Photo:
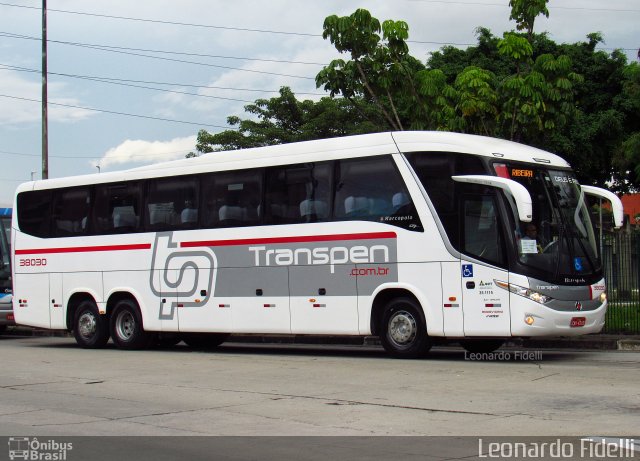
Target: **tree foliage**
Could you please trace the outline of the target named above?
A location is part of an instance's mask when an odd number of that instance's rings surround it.
[[[200,131],[197,148],[199,152],[260,146],[311,139],[388,130],[426,129],[445,130],[485,135],[515,140],[555,152],[569,160],[582,183],[598,185],[612,184],[619,192],[640,187],[640,67],[637,63],[627,64],[625,55],[619,51],[609,53],[595,50],[604,37],[596,32],[589,34],[586,41],[573,44],[557,44],[544,33],[534,33],[535,19],[549,15],[547,0],[510,0],[510,19],[515,21],[517,30],[496,38],[487,28],[477,28],[477,45],[463,49],[447,46],[432,54],[425,64],[411,55],[408,47],[409,27],[405,21],[381,21],[362,8],[347,16],[328,16],[323,23],[323,37],[331,42],[342,56],[323,68],[316,77],[316,85],[325,89],[330,96],[317,101],[298,101],[289,88],[282,88],[279,97],[259,100],[244,107],[250,118],[229,117],[227,122],[238,129],[215,134]]]
[[[279,97],[256,100],[254,104],[245,106],[245,111],[253,116],[245,120],[237,116],[230,116],[227,120],[228,124],[238,128],[214,134],[202,130],[198,133],[196,148],[199,153],[206,153],[216,151],[257,147],[315,139],[367,133],[377,131],[377,126],[369,121],[367,117],[376,118],[370,107],[360,105],[356,107],[349,100],[324,97],[317,102],[309,100],[299,101],[289,87],[281,87]]]

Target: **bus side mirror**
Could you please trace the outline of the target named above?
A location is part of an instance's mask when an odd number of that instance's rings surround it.
[[[532,199],[527,189],[519,183],[510,179],[485,175],[465,175],[461,176],[452,176],[453,181],[476,184],[499,188],[501,188],[512,196],[515,202],[520,221],[525,222],[532,222]]]
[[[588,195],[592,195],[597,197],[602,198],[610,202],[612,206],[612,210],[614,218],[614,226],[618,228],[622,227],[624,220],[623,206],[621,200],[613,193],[605,189],[599,188],[598,187],[581,185],[582,191]]]

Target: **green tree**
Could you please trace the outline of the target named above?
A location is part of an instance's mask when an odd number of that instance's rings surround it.
[[[517,30],[526,31],[529,41],[532,39],[535,20],[541,14],[549,18],[549,12],[546,6],[549,0],[510,0],[509,5],[511,8],[510,19],[516,21],[517,26]]]
[[[370,107],[360,104],[356,106],[346,99],[323,97],[317,102],[310,100],[298,101],[292,91],[287,87],[281,87],[279,97],[267,99],[259,99],[244,108],[252,117],[244,119],[237,116],[228,116],[227,123],[238,128],[212,134],[203,129],[198,133],[196,147],[197,153],[206,153],[216,151],[249,148],[316,139],[367,133],[377,131],[377,127],[367,119],[376,117]]]
[[[424,112],[423,107],[419,104],[420,96],[415,83],[417,71],[424,69],[424,65],[408,54],[408,26],[406,22],[388,20],[381,23],[365,9],[359,9],[349,16],[341,17],[333,15],[326,18],[323,25],[323,37],[330,40],[338,52],[350,55],[350,60],[338,59],[333,61],[316,75],[316,85],[330,92],[331,96],[340,95],[350,100],[355,104],[359,101],[371,103],[376,107],[384,122],[382,129],[402,130],[410,126],[414,128],[422,126],[420,120]]]
[[[432,54],[425,65],[410,55],[408,46],[409,30],[404,21],[379,21],[363,8],[346,17],[329,16],[323,24],[323,36],[331,41],[344,58],[333,61],[316,76],[316,85],[328,91],[330,96],[319,101],[298,101],[288,88],[283,88],[279,97],[259,100],[245,107],[249,118],[229,117],[228,122],[237,129],[215,134],[199,132],[197,152],[252,147],[341,135],[404,129],[436,129],[488,135],[516,140],[558,153],[573,165],[582,184],[611,185],[620,192],[640,186],[640,68],[637,63],[627,64],[625,55],[619,51],[609,53],[595,50],[604,37],[598,32],[589,34],[586,41],[572,44],[556,44],[545,33],[534,33],[535,20],[541,15],[548,16],[547,0],[510,0],[511,16],[519,32],[507,32],[501,39],[482,26],[476,30],[478,44],[463,49],[447,46]]]
[[[625,67],[623,74],[622,92],[616,98],[616,102],[621,112],[625,114],[625,133],[624,138],[616,154],[613,162],[615,167],[628,174],[627,181],[631,188],[637,189],[640,184],[640,65],[635,62]]]

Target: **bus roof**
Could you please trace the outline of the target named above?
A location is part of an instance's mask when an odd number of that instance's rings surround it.
[[[569,167],[568,163],[558,156],[536,148],[513,142],[495,138],[449,132],[429,131],[405,131],[378,133],[325,139],[239,150],[215,152],[191,158],[159,163],[127,170],[37,181],[24,183],[19,186],[17,192],[89,184],[93,184],[215,171],[260,167],[293,163],[377,155],[404,152],[459,152],[512,161],[517,161],[543,164],[547,166]]]

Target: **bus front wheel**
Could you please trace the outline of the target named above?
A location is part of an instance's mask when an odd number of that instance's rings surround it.
[[[140,349],[144,349],[150,346],[154,338],[153,334],[144,331],[142,320],[137,304],[130,300],[125,299],[118,302],[112,311],[110,324],[111,330],[111,336],[114,343],[119,349],[133,350]]]
[[[417,358],[426,354],[430,349],[432,344],[430,339],[427,334],[425,325],[420,314],[421,308],[415,301],[409,298],[399,298],[391,300],[385,307],[380,332],[381,342],[385,350],[396,358]]]
[[[75,312],[73,328],[74,337],[79,345],[84,348],[91,349],[101,348],[105,346],[109,339],[109,327],[107,318],[99,313],[96,303],[91,300],[85,300],[80,303]]]

